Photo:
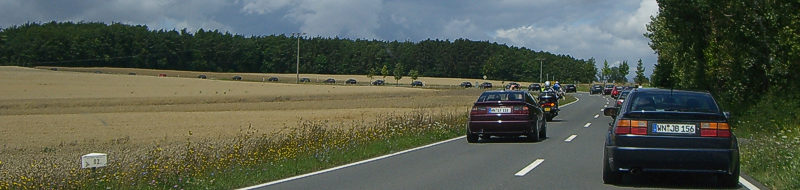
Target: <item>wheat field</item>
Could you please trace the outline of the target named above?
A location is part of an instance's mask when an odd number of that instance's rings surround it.
[[[296,84],[247,81],[213,80],[228,75],[252,76],[264,74],[205,73],[209,79],[176,76],[197,76],[197,72],[110,68],[103,68],[102,73],[86,72],[72,72],[60,67],[58,71],[19,67],[0,67],[0,143],[2,147],[0,159],[9,164],[17,157],[35,155],[42,151],[72,152],[72,154],[107,151],[110,147],[118,148],[123,147],[132,148],[148,146],[154,144],[167,144],[185,141],[189,138],[200,140],[224,140],[241,133],[242,129],[252,128],[261,132],[279,135],[281,131],[296,127],[303,121],[326,121],[344,124],[371,121],[384,116],[418,111],[455,110],[466,111],[481,91],[476,89],[429,89],[387,86]],[[167,72],[168,77],[151,76]],[[345,79],[347,76],[325,76]],[[134,71],[138,75],[127,75]],[[461,79],[448,79],[456,82]]]

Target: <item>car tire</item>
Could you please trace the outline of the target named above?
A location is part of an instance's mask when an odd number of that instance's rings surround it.
[[[539,130],[536,128],[533,129],[531,133],[527,135],[527,140],[530,142],[539,142],[541,140],[540,135],[541,135],[540,130]],[[535,125],[534,127],[536,127]]]
[[[478,135],[476,134],[467,134],[466,136],[468,143],[477,143],[478,141]]]
[[[718,184],[719,184],[724,187],[729,188],[733,188],[738,186],[739,184],[739,166],[737,165],[734,171],[731,175],[723,174],[719,176],[718,177]]]
[[[603,160],[603,180],[604,184],[617,184],[621,181],[622,175],[621,173],[614,171],[610,167],[608,163],[608,158],[605,154]]]
[[[539,139],[542,140],[542,139],[546,139],[547,135],[547,129],[546,122],[544,122],[543,125],[542,129],[539,135]]]
[[[554,120],[552,119],[556,116],[547,116],[546,119],[546,121],[550,122]]]

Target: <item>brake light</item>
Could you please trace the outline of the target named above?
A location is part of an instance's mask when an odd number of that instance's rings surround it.
[[[701,136],[704,137],[730,137],[731,135],[730,128],[728,124],[729,123],[701,123],[701,129],[700,127]]]
[[[512,113],[517,114],[528,114],[529,112],[529,108],[526,106],[514,106],[512,112]]]
[[[621,104],[625,101],[621,99],[619,100],[617,100],[616,104],[617,102],[617,106],[621,106]]]
[[[485,113],[487,112],[487,108],[483,106],[473,106],[471,110],[471,114],[478,114]]]
[[[540,106],[547,107],[554,107],[555,105],[555,103],[551,102],[547,103],[540,104],[542,105]]]
[[[647,121],[633,120],[619,120],[616,125],[615,134],[627,134],[642,135],[646,135],[647,133]]]

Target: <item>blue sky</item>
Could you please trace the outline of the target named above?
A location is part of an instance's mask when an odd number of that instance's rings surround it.
[[[310,36],[314,36],[407,41],[418,41],[428,39],[454,39],[463,38],[479,41],[487,41],[561,54],[566,54],[581,59],[596,58],[601,67],[604,59],[613,65],[627,59],[631,67],[631,77],[637,60],[642,58],[649,76],[657,57],[648,45],[649,40],[642,35],[651,16],[657,14],[659,8],[654,0],[499,0],[495,1],[475,0],[455,0],[441,1],[419,0],[187,0],[60,0],[56,1],[34,0],[0,0],[0,27],[23,24],[28,22],[79,21],[115,22],[146,25],[151,29],[178,29],[187,28],[190,32],[199,29],[215,29],[248,36],[253,35],[287,34],[295,32],[303,32]]]

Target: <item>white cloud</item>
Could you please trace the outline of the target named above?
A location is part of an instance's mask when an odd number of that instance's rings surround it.
[[[264,14],[272,12],[290,5],[291,3],[296,1],[290,0],[245,0],[245,4],[241,10],[245,12],[251,14]]]
[[[457,38],[465,38],[472,39],[484,37],[483,36],[478,27],[469,19],[454,19],[449,22],[443,26],[442,32],[444,36],[447,36]]]
[[[328,36],[326,37],[338,36],[352,38],[380,39],[375,31],[379,26],[379,16],[383,7],[383,2],[380,0],[361,0],[339,1],[317,0],[300,0],[296,1],[282,0],[259,2],[251,1],[245,4],[242,10],[250,14],[256,14],[263,15],[279,9],[287,8],[289,13],[284,17],[301,24],[300,31],[308,34],[312,36]]]

